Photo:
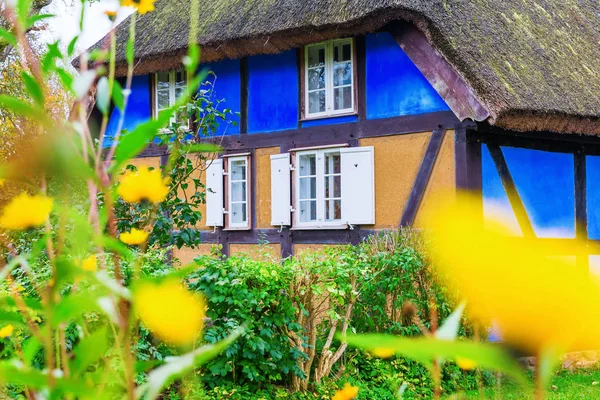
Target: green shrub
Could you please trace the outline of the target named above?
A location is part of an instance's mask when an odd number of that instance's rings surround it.
[[[246,323],[247,328],[243,336],[226,350],[222,356],[215,359],[206,365],[206,382],[212,387],[231,382],[241,385],[248,384],[254,387],[260,387],[265,384],[286,382],[291,375],[301,375],[297,360],[305,355],[291,346],[286,332],[291,331],[300,334],[301,328],[295,317],[296,309],[287,293],[292,279],[292,270],[290,266],[267,259],[256,261],[246,256],[232,256],[225,260],[220,258],[204,257],[196,260],[203,268],[191,276],[190,288],[204,293],[208,302],[207,321],[204,338],[207,342],[214,343],[222,339],[232,330]]]

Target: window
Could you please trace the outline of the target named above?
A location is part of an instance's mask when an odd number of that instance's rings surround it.
[[[351,38],[325,42],[305,47],[305,71],[304,75],[305,87],[305,118],[312,118],[351,113],[355,112],[353,40]]]
[[[230,157],[228,160],[228,188],[229,198],[227,210],[228,210],[228,227],[233,228],[248,228],[248,203],[247,188],[248,178],[247,180],[248,161],[247,157]]]
[[[320,150],[297,153],[297,211],[297,226],[315,225],[320,226],[341,224],[341,163],[340,150]]]
[[[168,72],[160,72],[155,74],[155,94],[154,115],[157,116],[160,111],[168,108],[174,105],[178,97],[185,91],[187,84],[186,74],[185,71],[172,71]],[[183,125],[187,125],[187,119],[181,114],[180,119]],[[176,114],[172,117],[171,122],[175,122],[177,118]]]
[[[221,158],[208,162],[206,173],[206,225],[213,227],[223,227],[233,230],[241,230],[250,229],[251,213],[249,191],[251,186],[250,165],[250,153],[226,155]]]

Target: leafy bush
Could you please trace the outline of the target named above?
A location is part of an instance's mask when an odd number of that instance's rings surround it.
[[[232,256],[227,259],[204,257],[197,261],[203,268],[191,276],[190,287],[205,294],[208,302],[207,323],[204,335],[205,340],[210,343],[218,342],[232,330],[246,324],[246,330],[242,338],[226,350],[223,356],[216,359],[207,364],[206,368],[210,373],[207,383],[211,386],[221,385],[227,382],[233,382],[240,385],[250,384],[256,388],[269,383],[280,383],[289,380],[290,375],[303,375],[296,362],[305,355],[290,345],[286,331],[301,334],[301,327],[296,321],[296,311],[288,292],[294,273],[290,266],[266,258],[258,262],[246,256]]]

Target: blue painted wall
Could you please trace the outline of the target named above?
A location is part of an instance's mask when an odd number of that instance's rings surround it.
[[[587,204],[588,226],[588,234],[590,239],[600,239],[600,182],[598,178],[600,175],[600,156],[587,156],[586,159],[587,191]]]
[[[214,102],[225,99],[225,101],[219,104],[218,110],[230,109],[235,113],[239,113],[241,109],[240,95],[241,91],[240,64],[240,60],[225,60],[220,62],[211,64],[205,67],[201,67],[200,70],[205,68],[209,71],[212,71],[215,75],[209,74],[206,80],[210,82],[214,85],[214,90],[212,96]],[[239,124],[240,120],[239,115],[230,115],[227,122],[223,123],[222,120],[217,130],[215,135],[225,135],[240,134],[240,128]],[[210,87],[210,85],[206,85],[200,89]]]
[[[132,81],[131,94],[129,98],[123,124],[123,129],[130,132],[140,124],[151,118],[150,78],[147,74],[142,76],[134,76]],[[107,128],[105,139],[103,143],[103,147],[108,147],[112,145],[112,139],[116,133],[121,113],[119,109],[115,108],[111,114]]]
[[[399,46],[392,36],[387,32],[366,35],[366,107],[368,119],[387,118],[396,116],[409,115],[449,110],[448,106]]]
[[[298,128],[299,118],[299,81],[296,56],[296,50],[289,50],[281,54],[252,56],[248,58],[248,133],[257,133]]]
[[[537,237],[570,238],[575,238],[574,197],[574,162],[572,154],[558,153],[519,148],[502,147],[503,153],[519,194],[523,202]],[[482,171],[484,206],[484,212],[490,214],[500,209],[509,213],[509,218],[506,222],[511,226],[518,226],[517,222],[487,147],[483,145],[482,156]]]

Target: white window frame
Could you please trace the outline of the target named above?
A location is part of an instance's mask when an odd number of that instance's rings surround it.
[[[339,115],[346,115],[356,113],[356,104],[355,63],[354,41],[353,38],[346,38],[327,41],[305,46],[304,51],[304,119],[308,120]],[[344,109],[334,110],[334,88],[333,84],[334,50],[334,45],[343,45],[348,43],[351,45],[351,58],[350,62],[352,74],[350,85],[337,86],[344,87],[350,86],[351,90],[351,107]],[[326,107],[325,112],[314,113],[310,113],[309,106],[309,61],[308,52],[310,47],[320,47],[325,46],[325,69],[326,83],[325,87]],[[324,89],[316,89],[311,92],[323,90]]]
[[[236,156],[234,157],[227,157],[227,171],[225,175],[227,179],[227,212],[227,228],[232,229],[248,229],[250,226],[250,206],[249,189],[251,182],[250,183],[249,169],[250,165],[248,156]],[[232,222],[233,216],[232,212],[234,203],[241,203],[245,203],[246,215],[246,221],[239,223]],[[245,167],[245,179],[233,181],[231,178],[232,164],[237,161],[244,161]],[[234,202],[232,199],[232,187],[234,182],[245,182],[245,201],[238,201]]]
[[[186,89],[189,83],[189,78],[185,70],[173,70],[166,72],[169,76],[169,107],[173,106],[177,100],[176,91],[176,85],[175,85],[177,73],[183,73],[185,77]],[[155,73],[154,78],[154,110],[153,117],[156,118],[162,109],[159,110],[158,95],[159,73]],[[170,123],[174,123],[176,120],[176,113],[174,113],[170,120]]]
[[[305,228],[318,229],[334,229],[347,227],[342,218],[329,221],[325,221],[325,202],[328,200],[340,200],[340,211],[342,198],[341,191],[341,183],[340,186],[340,197],[325,199],[325,155],[329,153],[337,153],[340,157],[341,164],[341,156],[340,152],[341,148],[325,148],[295,152],[294,160],[295,162],[294,175],[294,205],[293,209],[294,213],[294,228],[307,229]],[[314,221],[302,222],[300,219],[300,175],[299,171],[300,159],[304,155],[315,155],[316,161],[316,189],[317,219]],[[343,179],[340,168],[340,173],[334,174],[326,174],[330,176],[336,175],[340,176],[340,181]]]

